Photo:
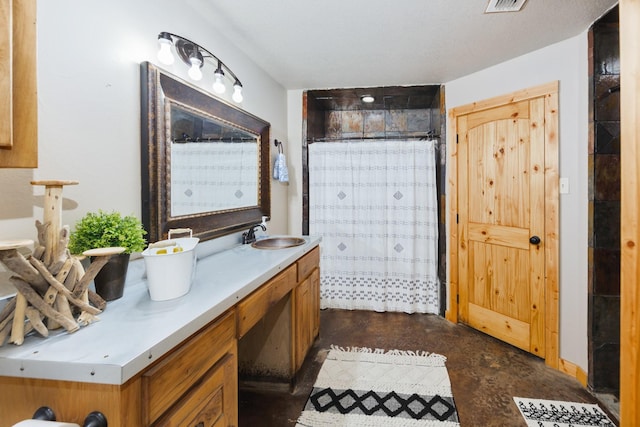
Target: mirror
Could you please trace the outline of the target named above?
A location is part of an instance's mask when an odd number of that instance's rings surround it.
[[[171,171],[170,178],[171,197],[169,209],[172,217],[250,207],[258,205],[258,136],[220,121],[201,112],[195,112],[170,100],[164,100],[170,104],[170,129],[171,133],[170,146]]]
[[[150,242],[165,239],[170,229],[191,228],[195,236],[206,240],[239,230],[261,221],[262,216],[270,216],[269,143],[269,123],[221,100],[220,100],[145,61],[141,66],[141,81],[142,145],[141,149],[142,183],[142,220]]]

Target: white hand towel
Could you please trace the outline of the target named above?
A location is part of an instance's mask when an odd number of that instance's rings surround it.
[[[279,167],[280,159],[280,154],[278,154],[274,162],[273,177],[275,180],[279,180],[279,176],[280,166]]]
[[[280,182],[287,183],[289,182],[288,169],[285,156],[283,153],[279,153],[276,160],[277,178],[274,171],[274,177]]]

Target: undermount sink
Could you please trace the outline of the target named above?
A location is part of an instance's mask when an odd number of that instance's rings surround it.
[[[252,248],[263,249],[280,249],[293,247],[302,245],[306,243],[305,239],[297,237],[271,237],[269,238],[261,239],[251,244]]]

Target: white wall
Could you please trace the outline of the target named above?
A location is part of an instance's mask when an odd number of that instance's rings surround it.
[[[302,174],[302,144],[303,146],[302,102],[303,90],[290,90],[288,93],[288,121],[289,159],[290,186],[289,197],[289,230],[291,234],[298,235],[302,234],[303,204],[302,183],[303,179]]]
[[[588,231],[588,172],[587,167],[588,141],[588,58],[587,33],[581,35],[456,80],[446,83],[446,110],[459,106],[519,90],[558,80],[560,84],[559,103],[560,134],[559,171],[561,177],[567,177],[570,182],[570,193],[560,197],[560,357],[578,365],[586,372],[588,367],[587,329],[588,323],[587,315]],[[453,135],[448,135],[448,146],[452,143]]]
[[[205,21],[200,12],[207,5],[205,0],[172,1],[168,0],[144,1],[115,0],[107,2],[90,2],[83,0],[59,0],[55,1],[39,1],[37,19],[39,168],[31,170],[0,169],[0,239],[36,239],[35,219],[42,220],[42,188],[33,188],[28,181],[47,179],[79,180],[79,185],[64,188],[63,222],[72,226],[84,213],[98,209],[115,210],[141,217],[140,141],[140,102],[139,63],[145,61],[156,62],[158,32],[165,31],[179,34],[200,44],[223,60],[243,82],[245,99],[242,108],[271,123],[271,139],[285,139],[287,132],[287,96],[285,90],[215,29],[215,22]],[[272,212],[269,233],[287,233],[287,187],[272,183]],[[174,65],[165,68],[187,81],[186,67],[177,57]],[[208,90],[211,82],[203,81],[201,85]],[[271,143],[272,157],[276,151]]]

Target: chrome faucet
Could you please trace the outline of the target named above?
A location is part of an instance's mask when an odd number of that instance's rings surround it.
[[[255,230],[256,228],[260,227],[264,231],[266,231],[266,227],[263,223],[259,223],[251,226],[248,231],[244,232],[242,235],[242,243],[245,244],[250,244],[256,241]]]

